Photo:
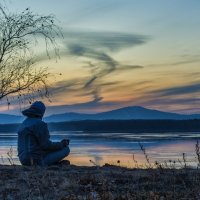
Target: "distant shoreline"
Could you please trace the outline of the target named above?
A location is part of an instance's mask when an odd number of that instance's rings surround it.
[[[178,132],[200,132],[200,121],[199,119],[196,119],[192,120],[88,120],[78,121],[62,122],[48,123],[49,130],[52,131],[76,131],[93,132],[97,133],[100,132],[118,132],[141,133],[155,133]],[[0,124],[0,133],[9,133],[16,132],[19,126],[19,124]]]

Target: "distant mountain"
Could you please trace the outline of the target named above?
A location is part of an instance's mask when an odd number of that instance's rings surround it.
[[[0,124],[9,124],[18,123],[22,121],[24,117],[15,115],[4,114],[0,114]]]
[[[184,115],[175,113],[165,112],[149,109],[142,107],[138,106],[135,106],[131,107],[126,107],[110,111],[94,114],[73,113],[72,112],[68,113],[59,114],[51,115],[43,119],[47,122],[58,122],[71,121],[92,120],[120,120],[141,119],[145,120],[162,119],[173,119],[177,120],[196,119],[200,119],[200,114]],[[5,114],[0,114],[0,124],[4,124],[19,123],[23,120],[22,116],[11,115]]]
[[[127,107],[114,110],[95,114],[91,114],[73,113],[68,113],[53,115],[46,117],[45,120],[47,122],[56,122],[69,121],[90,120],[109,120],[114,119],[119,120],[140,119],[147,119],[145,120],[152,119],[173,119],[177,120],[190,119],[200,119],[200,114],[187,115],[183,115],[174,113],[158,111],[158,110],[147,109],[143,107],[138,106],[135,106],[131,107]]]

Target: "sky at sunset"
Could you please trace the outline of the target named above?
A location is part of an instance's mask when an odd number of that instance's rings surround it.
[[[38,66],[47,66],[51,72],[56,73],[56,78],[51,90],[51,102],[44,100],[48,105],[47,115],[53,113],[76,112],[95,113],[127,106],[139,106],[166,111],[181,113],[200,113],[200,38],[200,19],[199,15],[200,5],[200,0],[81,0],[11,0],[5,1],[10,12],[20,12],[29,7],[33,12],[45,15],[52,14],[56,16],[58,25],[62,28],[64,39],[58,39],[60,54],[60,59],[48,58],[45,54],[45,48],[41,45],[34,47],[37,51],[35,54],[38,60]],[[20,109],[18,104],[12,103],[9,111],[6,104],[3,100],[0,104],[0,111],[3,113],[18,114]]]

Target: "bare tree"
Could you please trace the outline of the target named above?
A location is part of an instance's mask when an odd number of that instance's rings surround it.
[[[50,74],[45,67],[40,68],[36,67],[36,59],[34,58],[33,45],[37,45],[42,39],[45,43],[45,49],[48,56],[49,56],[49,50],[53,48],[55,55],[58,55],[57,45],[55,41],[56,37],[61,35],[59,28],[55,24],[55,19],[53,15],[43,16],[35,14],[28,8],[24,11],[20,13],[11,13],[4,7],[0,5],[0,101],[4,98],[8,99],[14,96],[19,99],[24,96],[31,98],[31,95],[36,93],[43,96],[43,95],[48,96],[48,79]]]

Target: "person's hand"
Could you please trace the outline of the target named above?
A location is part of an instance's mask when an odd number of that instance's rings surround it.
[[[60,142],[65,146],[63,147],[67,147],[69,144],[69,139],[64,139]]]

